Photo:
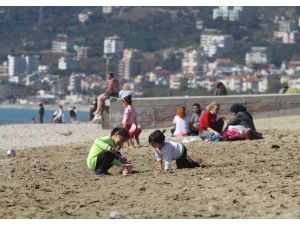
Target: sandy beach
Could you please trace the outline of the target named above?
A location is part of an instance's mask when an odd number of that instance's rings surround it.
[[[84,123],[76,124],[33,124],[0,126],[0,218],[109,218],[112,211],[117,211],[120,218],[277,218],[300,218],[300,150],[299,143],[300,129],[299,116],[259,118],[254,120],[258,131],[263,133],[264,139],[251,141],[219,142],[210,144],[200,141],[185,144],[189,152],[196,154],[206,159],[212,165],[207,168],[185,169],[180,170],[174,169],[172,173],[161,174],[154,170],[155,164],[153,151],[147,142],[148,135],[154,130],[144,130],[141,136],[142,147],[134,149],[121,149],[122,153],[133,163],[135,173],[128,176],[119,175],[119,167],[114,167],[110,170],[113,175],[105,177],[98,177],[88,170],[86,163],[87,154],[95,138],[99,136],[108,135],[110,131],[101,129],[100,125]],[[5,151],[10,148],[17,149],[17,156],[13,158],[5,157]],[[171,138],[168,131],[166,139],[181,141],[181,139]]]

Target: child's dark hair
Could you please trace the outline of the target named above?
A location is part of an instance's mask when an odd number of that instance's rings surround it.
[[[115,127],[117,128],[113,128],[113,130],[111,132],[111,136],[115,135],[116,134],[121,136],[125,139],[128,140],[130,136],[129,137],[129,133],[127,129],[119,127]]]
[[[164,144],[165,138],[165,137],[162,131],[158,130],[153,131],[151,134],[150,134],[148,138],[148,142],[151,144],[153,142],[160,144]]]
[[[132,105],[132,99],[131,95],[130,95],[123,97],[123,101],[127,103],[128,105]]]

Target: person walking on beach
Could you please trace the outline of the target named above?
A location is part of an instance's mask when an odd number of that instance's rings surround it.
[[[107,99],[111,99],[109,98],[114,97],[118,98],[119,96],[119,83],[118,79],[115,78],[113,73],[109,73],[107,77],[108,79],[108,85],[106,91],[101,95],[97,98],[97,108],[95,112],[94,113],[94,117],[93,121],[103,120],[102,119],[102,115],[104,110],[105,104],[105,100]]]
[[[128,130],[130,136],[129,141],[129,148],[133,148],[134,146],[134,138],[136,141],[136,143],[138,147],[140,147],[139,136],[142,130],[140,126],[140,125],[137,124],[137,115],[135,107],[132,106],[132,100],[131,95],[129,95],[124,97],[123,96],[122,102],[125,108],[122,121],[122,126]]]
[[[121,128],[117,127],[112,130],[110,136],[106,136],[102,137],[96,139],[89,152],[87,160],[87,165],[89,169],[95,172],[95,174],[100,176],[111,175],[108,171],[113,165],[120,166],[124,164],[128,163],[126,159],[122,157],[119,151],[121,147],[124,142],[128,141],[129,137],[129,133],[125,128]]]
[[[62,105],[59,105],[59,108],[56,114],[53,118],[53,122],[56,123],[63,123],[64,121],[64,114]]]
[[[69,112],[71,123],[73,123],[77,122],[77,110],[75,106],[74,106],[70,108],[69,107]]]
[[[203,167],[207,166],[207,163],[202,159],[198,157],[192,156],[187,155],[187,151],[186,147],[182,144],[177,142],[165,141],[165,136],[160,130],[156,130],[150,134],[148,140],[149,144],[154,148],[154,151],[157,162],[158,170],[168,172],[171,168],[172,160],[176,160],[177,169]]]
[[[40,103],[39,106],[39,112],[38,110],[39,116],[39,121],[42,125],[43,122],[43,119],[45,111],[44,107],[42,103]]]

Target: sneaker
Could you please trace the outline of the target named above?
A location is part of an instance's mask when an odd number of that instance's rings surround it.
[[[95,175],[100,176],[108,176],[112,174],[110,173],[106,171],[107,172],[95,172]]]
[[[102,116],[100,115],[95,115],[92,121],[94,123],[98,123],[102,121]]]

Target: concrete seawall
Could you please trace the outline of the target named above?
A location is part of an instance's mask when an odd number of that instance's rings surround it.
[[[220,113],[225,116],[229,114],[229,108],[231,104],[236,103],[244,104],[249,112],[251,112],[253,116],[257,116],[262,115],[266,116],[270,115],[275,116],[276,112],[283,110],[288,110],[300,108],[300,94],[279,95],[277,94],[268,94],[264,95],[242,95],[220,96],[197,96],[175,97],[140,98],[133,98],[133,104],[137,111],[139,124],[145,129],[158,128],[172,126],[172,122],[177,109],[180,106],[185,106],[189,115],[192,113],[192,107],[193,103],[199,103],[203,111],[206,105],[213,101],[218,101],[221,105]],[[110,129],[121,124],[124,108],[120,100],[115,100],[110,101],[110,107],[105,110],[102,127],[106,129]]]

